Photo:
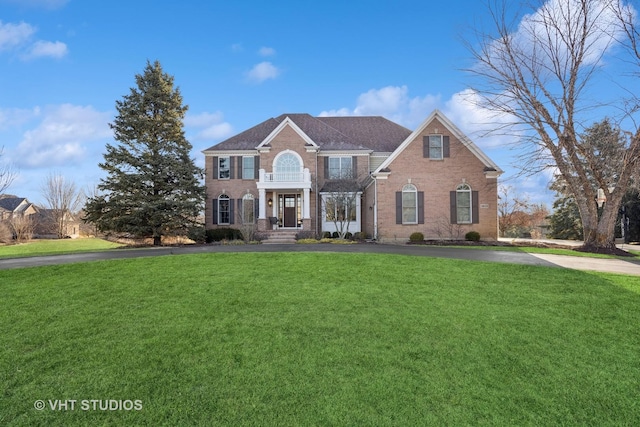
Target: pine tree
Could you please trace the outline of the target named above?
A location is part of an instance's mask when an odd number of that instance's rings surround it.
[[[163,72],[161,64],[157,61],[152,64],[148,62],[143,74],[135,76],[137,88],[131,88],[130,93],[116,103],[117,115],[110,125],[114,132],[114,138],[119,144],[107,144],[103,163],[98,164],[108,175],[97,185],[102,194],[89,199],[85,209],[85,220],[94,224],[99,230],[129,233],[139,237],[153,237],[154,245],[160,245],[162,236],[184,233],[192,226],[203,209],[205,193],[201,181],[203,173],[190,156],[192,146],[184,136],[183,120],[188,107],[182,105],[182,97],[178,88],[173,89],[174,77]]]

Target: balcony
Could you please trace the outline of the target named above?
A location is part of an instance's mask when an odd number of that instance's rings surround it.
[[[259,180],[257,184],[257,188],[270,189],[311,189],[311,176],[308,168],[304,168],[299,172],[267,172],[263,169],[259,169]]]

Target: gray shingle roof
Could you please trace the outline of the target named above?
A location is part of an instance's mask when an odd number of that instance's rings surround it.
[[[257,125],[211,147],[204,151],[245,150],[252,150],[265,140],[270,133],[288,117],[310,138],[323,150],[369,150],[381,152],[390,152],[394,150],[410,135],[411,131],[391,121],[379,116],[314,117],[308,114],[301,114],[284,114],[275,118],[271,118]]]
[[[12,212],[25,200],[27,200],[25,198],[15,197],[3,197],[5,198],[0,198],[0,207],[1,207]]]

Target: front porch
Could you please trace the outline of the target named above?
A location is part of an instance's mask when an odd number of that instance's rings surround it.
[[[300,172],[278,173],[268,173],[262,168],[259,172],[259,180],[256,185],[259,193],[258,220],[258,230],[263,231],[287,230],[295,233],[300,230],[311,230],[311,176],[308,168],[304,168]]]

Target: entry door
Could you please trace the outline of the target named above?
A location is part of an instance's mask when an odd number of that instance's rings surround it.
[[[293,194],[285,194],[284,197],[283,225],[285,227],[297,227],[298,218],[297,217],[297,195]]]

